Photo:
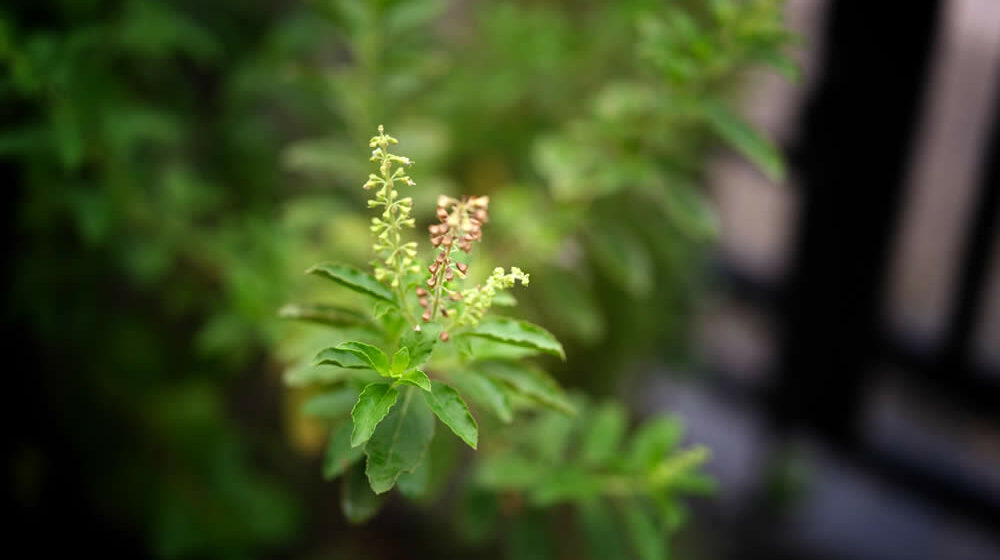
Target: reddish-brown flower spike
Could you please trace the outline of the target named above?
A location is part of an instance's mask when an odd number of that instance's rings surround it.
[[[424,297],[428,294],[427,290],[419,286],[416,290],[416,294],[420,297]]]

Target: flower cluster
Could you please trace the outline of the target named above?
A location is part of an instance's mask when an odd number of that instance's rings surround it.
[[[460,325],[477,325],[484,315],[492,305],[495,297],[499,291],[513,287],[519,280],[523,286],[529,285],[529,275],[525,273],[518,267],[511,267],[510,273],[506,273],[502,267],[496,267],[486,283],[475,288],[465,290],[462,294],[465,303],[457,322]]]
[[[447,318],[451,312],[447,306],[447,300],[454,302],[462,300],[462,294],[448,286],[457,274],[463,278],[467,273],[468,265],[455,260],[452,253],[456,247],[463,252],[470,253],[473,242],[482,240],[482,227],[488,220],[489,196],[456,198],[441,195],[438,199],[436,214],[440,223],[429,226],[431,244],[438,249],[438,254],[428,268],[430,276],[426,282],[426,288],[420,287],[417,291],[419,302],[424,311],[421,317],[427,323],[440,315]],[[448,332],[442,332],[441,337],[443,341],[448,339]]]
[[[382,264],[376,264],[374,271],[376,279],[386,281],[394,288],[399,288],[401,278],[408,272],[418,272],[420,267],[416,264],[417,246],[415,242],[402,243],[402,231],[404,227],[414,227],[416,221],[411,216],[413,200],[409,197],[400,199],[394,183],[398,181],[410,186],[416,185],[401,166],[393,169],[394,164],[408,166],[413,163],[409,158],[392,154],[388,150],[389,145],[399,143],[396,139],[384,133],[384,127],[379,125],[379,134],[370,140],[369,147],[374,148],[370,160],[379,163],[379,175],[372,173],[363,187],[366,191],[377,187],[374,198],[368,201],[369,208],[384,207],[381,217],[372,217],[371,231],[377,236],[373,251],[382,259]]]

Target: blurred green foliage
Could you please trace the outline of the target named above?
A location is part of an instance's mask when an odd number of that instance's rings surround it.
[[[726,142],[774,178],[784,171],[775,149],[731,110],[744,71],[758,63],[794,73],[782,50],[791,40],[782,27],[780,1],[764,0],[465,2],[461,1],[65,0],[5,3],[0,9],[0,159],[10,187],[7,225],[13,244],[4,319],[26,344],[16,350],[32,367],[29,387],[45,395],[47,422],[62,437],[83,497],[108,521],[138,535],[144,549],[159,557],[245,557],[285,549],[302,532],[304,496],[294,482],[300,463],[281,424],[287,414],[275,382],[281,367],[327,344],[320,331],[282,325],[273,316],[282,303],[316,289],[297,273],[313,262],[334,258],[362,263],[369,258],[367,219],[357,212],[366,167],[364,143],[378,122],[387,122],[406,143],[421,187],[414,204],[430,212],[436,194],[488,193],[498,201],[487,237],[492,262],[517,262],[532,274],[532,287],[520,307],[567,342],[566,384],[611,394],[631,364],[651,359],[687,360],[686,332],[693,298],[703,281],[701,261],[717,226],[698,186],[712,148]],[[307,424],[291,421],[292,441],[314,451],[324,438]],[[43,440],[20,443],[54,461]],[[530,518],[514,547],[534,543]]]

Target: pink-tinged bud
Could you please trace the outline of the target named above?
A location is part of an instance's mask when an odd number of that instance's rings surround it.
[[[470,217],[469,222],[472,226],[472,230],[473,229],[479,228],[482,224],[482,223],[479,219],[475,218],[471,218]]]
[[[442,342],[446,342],[448,341],[450,337],[447,332],[440,332],[442,333],[438,336]]]
[[[432,237],[431,240],[431,244],[435,247],[441,246],[440,245],[442,241],[442,237]]]
[[[451,300],[455,301],[459,301],[462,300],[462,295],[458,292],[451,292],[449,296]]]
[[[419,286],[416,290],[416,294],[420,297],[425,297],[428,293],[424,288],[420,287]]]
[[[464,274],[463,275],[467,272],[468,268],[468,264],[464,263],[456,263],[456,265],[460,273]]]
[[[431,234],[434,235],[438,235],[440,232],[441,234],[440,229],[438,225],[430,225],[428,229]]]
[[[448,310],[445,308],[441,308],[441,312],[442,316],[447,318],[449,315]]]
[[[438,208],[436,212],[436,216],[440,219],[443,220],[447,219],[448,215],[448,213],[446,209],[442,208]]]
[[[429,303],[427,299],[428,298],[423,297],[421,298],[420,298],[418,302],[421,307],[426,308],[428,307]]]
[[[426,285],[430,288],[433,288],[436,284],[436,278],[432,277],[426,281]]]
[[[426,310],[421,316],[422,320],[425,322],[429,322],[431,318],[431,314],[430,310]]]
[[[429,273],[434,274],[438,271],[438,266],[437,262],[432,264],[428,266]]]
[[[444,253],[445,252],[442,252],[438,253],[434,261],[440,263],[445,261],[446,257]]]
[[[445,277],[446,281],[450,281],[454,279],[454,272],[450,269],[446,272]]]
[[[448,247],[452,245],[452,238],[450,237],[444,237],[441,242],[441,245]]]

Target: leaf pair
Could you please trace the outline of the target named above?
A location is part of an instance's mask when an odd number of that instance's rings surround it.
[[[416,385],[424,390],[423,396],[426,406],[461,439],[474,449],[478,446],[478,426],[461,396],[455,389],[439,381],[428,382],[426,390],[422,385]],[[363,389],[351,414],[354,422],[354,427],[351,438],[351,444],[354,448],[364,443],[372,437],[380,423],[386,418],[398,400],[399,392],[396,387],[385,383],[371,383]],[[409,399],[405,405],[410,406]]]

